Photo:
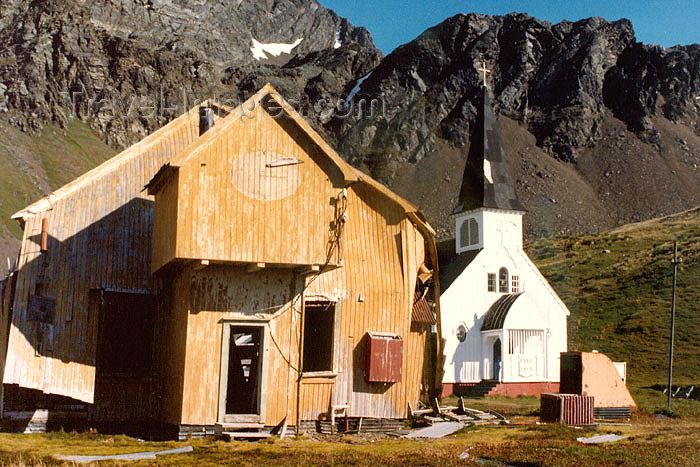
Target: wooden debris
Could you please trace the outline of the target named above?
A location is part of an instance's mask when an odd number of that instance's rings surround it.
[[[432,409],[413,409],[409,402],[408,409],[409,418],[414,425],[430,425],[446,421],[464,424],[468,423],[475,424],[508,424],[509,422],[504,416],[494,411],[485,412],[465,407],[463,399],[460,397],[457,406],[449,406],[441,407],[437,398],[433,400]]]

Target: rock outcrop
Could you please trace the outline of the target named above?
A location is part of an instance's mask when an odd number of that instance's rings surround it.
[[[114,146],[122,147],[142,137],[201,99],[211,96],[234,103],[264,80],[272,81],[293,100],[302,101],[320,91],[336,99],[347,83],[362,76],[379,62],[381,54],[374,46],[368,32],[349,23],[313,0],[273,1],[240,0],[233,2],[158,0],[62,0],[47,2],[10,0],[0,13],[0,109],[8,111],[12,122],[28,131],[38,131],[45,122],[52,120],[62,124],[74,113],[81,119],[86,119]],[[284,52],[274,50],[276,44],[288,44]],[[263,54],[258,56],[253,49],[257,42]]]

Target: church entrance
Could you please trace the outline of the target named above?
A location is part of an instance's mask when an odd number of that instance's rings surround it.
[[[497,338],[493,345],[493,379],[500,379],[501,361],[502,361],[501,354],[501,340]]]

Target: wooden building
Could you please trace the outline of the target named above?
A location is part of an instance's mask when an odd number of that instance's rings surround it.
[[[3,317],[10,327],[3,376],[6,410],[18,410],[30,400],[38,404],[75,407],[82,400],[90,422],[162,422],[182,433],[224,425],[251,428],[304,424],[328,417],[334,405],[352,417],[391,420],[404,419],[408,407],[433,390],[435,334],[430,331],[436,316],[426,306],[426,292],[439,297],[434,233],[417,208],[342,160],[269,84],[239,107],[231,110],[213,103],[195,108],[102,165],[13,216],[25,227],[11,307]]]

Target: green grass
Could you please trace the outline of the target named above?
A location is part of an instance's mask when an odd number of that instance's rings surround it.
[[[664,383],[667,377],[672,274],[671,263],[673,241],[677,240],[684,262],[678,273],[674,383],[689,385],[700,381],[700,262],[700,208],[666,218],[625,226],[610,232],[592,236],[575,236],[540,240],[527,245],[528,252],[571,311],[569,322],[569,349],[577,351],[600,350],[615,360],[628,362],[628,381],[633,385],[643,386]]]
[[[78,120],[70,120],[64,130],[53,124],[47,124],[39,136],[33,136],[23,132],[4,121],[0,121],[0,235],[4,227],[14,238],[21,238],[22,233],[16,222],[10,219],[11,215],[104,161],[114,155],[115,151],[100,140],[87,124]]]
[[[184,445],[193,445],[193,453],[159,457],[155,460],[128,462],[103,461],[98,465],[172,465],[201,467],[224,465],[258,466],[265,465],[295,466],[300,465],[385,465],[394,466],[417,465],[470,465],[476,461],[483,465],[554,466],[584,465],[589,466],[621,465],[626,466],[667,466],[694,465],[700,455],[700,420],[693,418],[683,420],[667,419],[658,421],[650,416],[633,426],[605,426],[581,429],[559,425],[499,426],[474,426],[454,435],[435,440],[410,440],[369,435],[327,437],[319,440],[307,437],[269,440],[255,443],[243,442],[226,442],[207,439],[182,442],[149,443],[122,436],[107,436],[90,433],[57,433],[37,435],[0,434],[0,465],[70,465],[51,457],[57,454],[93,455],[165,450]],[[591,446],[578,443],[575,438],[615,432],[628,438],[619,442]],[[461,460],[460,455],[466,452],[468,457]]]

